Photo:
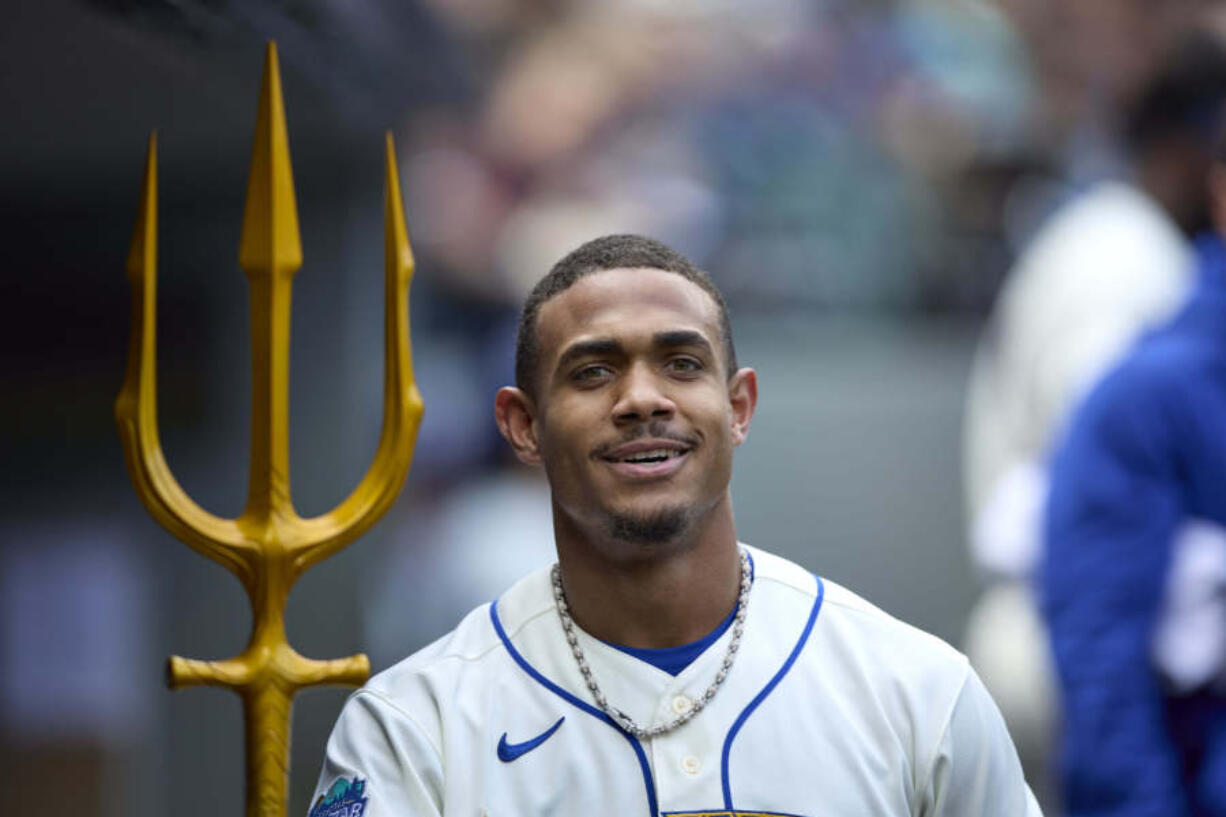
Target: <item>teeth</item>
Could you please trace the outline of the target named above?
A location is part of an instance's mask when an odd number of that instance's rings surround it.
[[[657,449],[655,450],[640,452],[626,457],[623,461],[631,463],[645,463],[665,460],[670,458],[679,454],[676,450],[670,449]]]

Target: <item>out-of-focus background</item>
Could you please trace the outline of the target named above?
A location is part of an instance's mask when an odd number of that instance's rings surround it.
[[[228,658],[244,647],[251,618],[238,582],[170,537],[144,513],[126,477],[112,413],[128,343],[129,295],[123,268],[137,203],[147,133],[156,127],[161,150],[159,392],[163,447],[184,489],[211,512],[237,515],[245,497],[249,380],[247,294],[236,251],[265,40],[279,42],[306,263],[295,280],[291,449],[294,500],[303,515],[327,511],[357,483],[375,449],[381,408],[382,131],[394,130],[418,268],[411,299],[414,358],[427,409],[411,474],[400,502],[368,536],[303,577],[290,600],[289,637],[302,654],[324,658],[366,651],[378,671],[439,636],[462,614],[552,555],[547,497],[541,476],[511,463],[491,422],[494,389],[510,381],[516,308],[528,287],[570,248],[603,232],[644,232],[673,245],[710,270],[730,300],[740,358],[760,371],[761,403],[749,443],[739,452],[733,489],[741,538],[797,560],[957,645],[982,584],[968,553],[961,468],[963,405],[974,348],[1004,275],[1043,219],[1080,188],[1120,168],[1119,117],[1179,27],[1206,4],[1182,0],[818,0],[594,2],[587,0],[9,0],[0,19],[0,242],[4,252],[1,340],[5,485],[0,523],[0,801],[20,813],[189,817],[239,812],[244,802],[239,699],[215,688],[169,693],[161,683],[165,657]],[[294,712],[290,813],[305,815],[327,735],[346,690],[304,692]]]

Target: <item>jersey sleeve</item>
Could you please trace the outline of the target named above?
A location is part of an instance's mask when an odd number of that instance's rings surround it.
[[[1002,717],[991,697],[974,671],[969,667],[933,756],[927,780],[919,792],[917,814],[921,817],[1042,817],[1041,811],[1024,778],[1019,759]]]
[[[422,727],[408,714],[377,693],[362,689],[347,701],[328,741],[325,760],[307,817],[438,817],[442,811],[442,775],[441,752]]]
[[[1039,574],[1041,607],[1049,629],[1063,702],[1064,730],[1061,774],[1066,805],[1073,813],[1117,817],[1177,817],[1188,814],[1177,753],[1165,724],[1161,683],[1151,660],[1152,640],[1162,603],[1175,532],[1181,517],[1178,463],[1171,436],[1180,424],[1164,414],[1163,394],[1169,391],[1151,368],[1132,360],[1101,383],[1078,413],[1053,463],[1051,491],[1045,521],[1045,551]]]

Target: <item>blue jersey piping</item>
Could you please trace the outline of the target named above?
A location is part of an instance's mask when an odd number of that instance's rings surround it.
[[[511,657],[528,675],[547,689],[581,710],[606,723],[624,737],[630,744],[638,759],[644,779],[650,812],[650,817],[654,817],[658,814],[655,788],[649,764],[641,744],[636,738],[624,730],[607,714],[574,696],[545,677],[527,662],[514,647],[501,624],[497,611],[497,601],[490,603],[490,617],[496,632]]]
[[[748,718],[773,690],[791,668],[807,642],[818,616],[824,597],[824,584],[820,577],[815,576],[818,591],[807,622],[794,648],[780,669],[745,708],[738,717],[727,734],[723,748],[721,762],[721,772],[724,800],[724,808],[729,811],[734,810],[731,792],[729,772],[729,761],[732,744],[737,734]]]

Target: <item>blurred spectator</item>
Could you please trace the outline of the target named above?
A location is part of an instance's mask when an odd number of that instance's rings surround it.
[[[1027,586],[1039,552],[1041,515],[1047,492],[1046,461],[1053,441],[1085,392],[1142,331],[1167,319],[1184,300],[1192,277],[1191,237],[1208,224],[1208,197],[1203,181],[1211,164],[1215,124],[1226,94],[1226,55],[1219,41],[1200,33],[1182,41],[1130,109],[1123,140],[1131,160],[1130,172],[1095,184],[1071,200],[1044,224],[1009,274],[977,355],[969,389],[965,444],[967,487],[973,557],[992,584],[970,618],[966,648],[1003,710],[1031,773],[1037,776],[1045,762],[1053,721],[1049,658]]]
[[[1226,244],[1226,167],[1217,166],[1209,177],[1218,234],[1198,241],[1199,282],[1184,310],[1173,322],[1143,339],[1091,394],[1077,414],[1053,462],[1045,524],[1046,548],[1040,569],[1042,610],[1050,629],[1064,708],[1063,792],[1070,816],[1203,817],[1226,815],[1226,491]]]

